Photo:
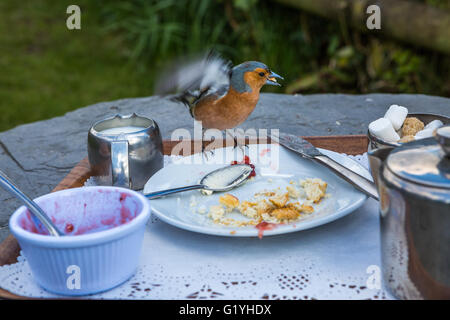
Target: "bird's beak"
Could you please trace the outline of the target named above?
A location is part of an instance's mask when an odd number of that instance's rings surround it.
[[[267,80],[265,84],[280,86],[282,85],[278,83],[276,79],[278,78],[279,79],[283,80],[285,79],[281,76],[273,72],[272,71],[269,75]]]

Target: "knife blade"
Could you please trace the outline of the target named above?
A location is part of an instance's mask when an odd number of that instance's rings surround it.
[[[280,133],[279,139],[279,143],[285,147],[295,152],[299,153],[302,157],[311,158],[323,155],[321,152],[310,143],[304,139],[293,135],[284,133]]]
[[[302,138],[297,136],[285,133],[280,133],[278,137],[272,137],[273,140],[281,145],[305,158],[310,159],[330,169],[339,176],[351,184],[360,191],[373,198],[379,200],[377,188],[373,182],[355,172],[340,164],[331,158],[323,154],[309,142]]]

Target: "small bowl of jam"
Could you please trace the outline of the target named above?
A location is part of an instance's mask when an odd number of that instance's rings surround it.
[[[40,286],[53,293],[65,295],[86,295],[100,292],[113,288],[130,278],[136,271],[141,250],[146,223],[150,216],[150,207],[147,199],[139,193],[125,188],[99,186],[68,189],[48,194],[34,200],[43,209],[53,222],[66,235],[59,237],[51,236],[47,233],[39,232],[35,227],[30,213],[27,208],[22,206],[14,212],[10,219],[10,230],[16,238],[31,269],[33,277]]]

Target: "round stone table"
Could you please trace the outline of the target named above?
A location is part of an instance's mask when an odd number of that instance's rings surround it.
[[[0,168],[8,175],[31,197],[36,197],[50,192],[79,161],[87,156],[86,145],[87,132],[94,122],[117,113],[128,114],[133,112],[153,118],[159,125],[164,139],[170,139],[172,131],[178,128],[185,128],[193,132],[194,123],[187,110],[184,106],[159,97],[146,97],[104,102],[78,109],[63,116],[43,121],[22,125],[8,131],[0,133]],[[284,132],[305,136],[323,135],[364,134],[370,122],[382,116],[391,104],[405,105],[411,112],[422,112],[437,113],[450,116],[450,99],[423,95],[393,94],[346,95],[338,94],[298,95],[268,94],[263,93],[255,110],[241,127],[245,129],[251,128],[260,129],[279,129]],[[4,240],[9,233],[8,224],[9,215],[21,204],[0,188],[0,241]]]

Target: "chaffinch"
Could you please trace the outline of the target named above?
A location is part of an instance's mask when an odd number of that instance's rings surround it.
[[[259,98],[260,89],[266,84],[280,86],[276,78],[283,79],[280,75],[273,72],[263,63],[255,61],[248,61],[232,67],[231,63],[226,61],[216,54],[209,53],[205,58],[176,66],[166,73],[156,87],[156,93],[165,94],[176,89],[178,93],[171,99],[183,103],[188,107],[191,115],[196,120],[202,122],[203,129],[214,128],[221,130],[231,129],[243,123],[255,108]]]

